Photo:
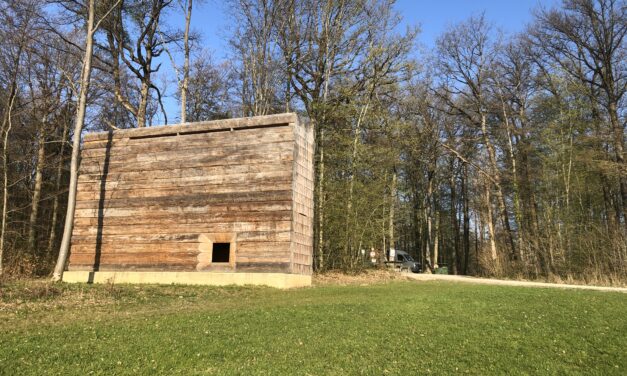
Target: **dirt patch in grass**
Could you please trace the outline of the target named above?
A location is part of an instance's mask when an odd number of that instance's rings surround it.
[[[313,285],[368,285],[382,283],[387,283],[392,281],[407,280],[407,278],[395,271],[380,269],[370,269],[355,273],[348,273],[341,271],[330,271],[313,275]]]

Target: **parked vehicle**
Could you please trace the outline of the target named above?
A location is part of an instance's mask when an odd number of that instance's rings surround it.
[[[395,266],[400,267],[401,271],[405,269],[414,273],[419,273],[422,271],[421,264],[413,259],[407,252],[397,250],[395,258]]]

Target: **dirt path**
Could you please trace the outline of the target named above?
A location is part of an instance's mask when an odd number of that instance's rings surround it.
[[[627,293],[627,288],[584,285],[576,285],[549,283],[537,282],[506,280],[462,276],[435,274],[417,274],[404,272],[402,275],[408,278],[423,281],[446,281],[464,283],[469,283],[495,285],[516,286],[525,287],[548,288],[574,289],[603,291]]]

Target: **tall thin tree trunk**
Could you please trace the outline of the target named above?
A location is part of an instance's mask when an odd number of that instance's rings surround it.
[[[513,187],[515,219],[518,226],[517,237],[518,255],[523,263],[525,259],[523,244],[524,242],[522,229],[523,225],[520,201],[519,179],[518,175],[517,162],[514,146],[512,140],[512,132],[508,115],[504,101],[502,101],[504,119],[507,138],[508,152],[511,164],[512,182]],[[521,116],[524,116],[524,111],[521,109]]]
[[[520,207],[520,197],[518,172],[516,155],[513,142],[513,134],[509,116],[502,88],[498,82],[499,97],[501,104],[501,111],[503,118],[507,139],[508,155],[510,160],[511,168],[514,202],[514,215],[518,228],[517,234],[518,256],[524,263],[523,236],[523,226],[522,215]],[[524,109],[521,104],[521,108],[519,112],[519,118],[521,123],[524,122]],[[512,238],[511,230],[506,226]],[[502,191],[500,187],[499,191],[502,196]],[[496,181],[500,184],[500,179]],[[515,257],[516,251],[513,250]],[[507,214],[506,209],[505,210],[505,214]]]
[[[462,171],[461,183],[463,206],[463,240],[464,260],[462,268],[462,274],[466,275],[468,272],[468,268],[470,249],[470,224],[469,207],[468,186],[467,165],[464,163]]]
[[[64,122],[60,152],[60,159],[57,168],[55,182],[55,193],[53,203],[49,237],[46,252],[48,256],[51,254],[56,241],[56,230],[58,218],[59,196],[64,163],[65,149],[67,139],[67,135],[69,130],[68,123]]]
[[[318,179],[318,242],[317,246],[318,266],[319,270],[324,270],[325,265],[324,250],[324,191],[323,187],[324,181],[324,167],[325,169],[324,160],[324,129],[320,129],[320,138],[318,146],[320,151],[320,155]]]
[[[34,255],[36,250],[36,231],[39,207],[39,204],[41,196],[43,176],[43,167],[45,163],[45,136],[44,127],[39,131],[38,140],[38,146],[37,159],[35,171],[35,179],[31,203],[31,211],[29,221],[28,244],[28,249],[31,254]]]
[[[511,256],[515,259],[517,258],[516,248],[509,220],[509,217],[501,183],[501,179],[496,159],[496,152],[492,143],[490,140],[487,129],[487,122],[485,114],[481,114],[481,127],[483,139],[487,149],[492,171],[494,184],[496,188],[497,200],[501,214],[504,227],[505,227],[507,235],[507,240],[509,244]]]
[[[8,209],[8,160],[8,139],[12,126],[12,112],[18,92],[17,83],[21,56],[25,46],[21,43],[14,58],[13,65],[15,69],[13,73],[9,94],[9,101],[2,123],[1,129],[3,133],[3,181],[2,216],[0,220],[0,276],[2,276],[4,271],[4,266],[3,262]]]
[[[186,123],[186,113],[187,97],[189,78],[190,53],[189,40],[189,34],[193,3],[193,0],[187,0],[187,8],[185,21],[184,44],[184,58],[183,75],[183,79],[181,87],[181,123]]]
[[[491,199],[490,187],[487,181],[484,185],[485,189],[485,196],[484,194],[486,209],[486,220],[488,228],[489,237],[490,245],[490,253],[493,263],[496,263],[498,257],[496,244],[495,237],[496,237],[495,232],[493,220],[493,215]]]
[[[72,153],[70,169],[70,179],[67,209],[64,230],[60,248],[59,254],[52,278],[55,281],[61,281],[69,253],[76,203],[81,134],[84,125],[87,101],[87,96],[89,89],[93,50],[94,33],[95,31],[94,24],[95,0],[89,0],[88,7],[89,9],[88,14],[85,51],[81,75],[79,100],[78,98],[77,110],[74,128]]]
[[[425,231],[425,243],[424,256],[425,264],[422,270],[432,272],[434,267],[431,256],[432,255],[433,239],[433,191],[433,185],[434,171],[429,171],[428,174],[427,190],[424,202],[424,212],[426,228]]]
[[[349,181],[349,189],[348,198],[346,206],[345,234],[346,234],[345,254],[347,255],[352,254],[351,249],[351,244],[353,237],[351,230],[351,226],[353,224],[353,201],[354,183],[355,179],[359,140],[361,136],[361,123],[368,109],[369,103],[368,103],[360,110],[360,114],[358,118],[354,132],[351,165],[351,173]]]
[[[450,262],[449,268],[452,274],[458,274],[458,270],[459,246],[459,225],[457,219],[457,197],[456,182],[454,168],[454,161],[455,160],[451,159],[451,163],[450,194],[450,207],[451,233],[453,238],[452,247],[452,252],[449,258]]]
[[[12,84],[12,89],[9,98],[9,105],[6,111],[6,114],[3,120],[2,130],[4,131],[3,138],[3,205],[1,222],[0,227],[0,276],[3,275],[3,262],[5,238],[6,231],[8,196],[8,165],[7,161],[8,157],[7,149],[8,145],[8,137],[12,127],[12,111],[17,93],[17,88],[16,77],[14,77],[14,81]],[[16,71],[15,76],[17,76],[17,64],[16,67]],[[19,61],[19,56],[17,60]]]
[[[397,174],[395,168],[392,175],[392,179],[390,191],[389,219],[389,243],[390,249],[395,249],[395,234],[394,230],[395,212],[396,201],[397,189]]]
[[[434,271],[439,268],[439,262],[438,264],[439,256],[439,249],[440,227],[440,215],[439,211],[436,206],[434,222],[433,255],[433,267]]]
[[[478,213],[475,211],[475,224],[474,228],[475,232],[475,269],[476,267],[475,273],[481,271],[481,267],[479,255],[480,244],[481,242],[481,250],[483,246],[483,233],[484,229],[483,220],[483,216],[479,217]],[[481,232],[478,230],[481,229]]]

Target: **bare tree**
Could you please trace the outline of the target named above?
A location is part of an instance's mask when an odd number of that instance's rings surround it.
[[[283,74],[280,64],[275,37],[276,28],[281,19],[282,0],[233,0],[231,4],[231,12],[234,16],[237,27],[233,36],[229,41],[237,61],[235,68],[240,82],[239,93],[242,104],[242,113],[246,116],[264,115],[280,111],[280,102],[279,93]]]
[[[283,22],[278,25],[278,42],[282,53],[290,88],[303,104],[316,130],[317,177],[316,240],[317,267],[324,270],[324,242],[325,162],[325,131],[327,115],[329,108],[329,86],[336,77],[350,74],[358,69],[356,62],[363,56],[367,46],[367,32],[375,19],[370,18],[371,13],[367,11],[371,3],[321,0],[310,0],[301,2],[287,1],[282,5]]]
[[[35,14],[33,10],[35,3],[14,3],[0,9],[0,14],[5,22],[4,28],[0,31],[4,44],[3,53],[7,59],[2,59],[3,70],[9,73],[8,95],[3,106],[0,134],[2,138],[3,182],[2,205],[2,212],[0,220],[0,277],[3,273],[3,259],[5,248],[5,241],[7,222],[9,193],[8,168],[8,150],[9,135],[13,127],[13,111],[19,96],[19,78],[22,59],[30,43],[29,33],[33,27]]]
[[[121,0],[116,1],[111,8],[96,22],[95,19],[95,0],[88,0],[84,6],[87,10],[86,30],[84,55],[80,80],[80,87],[76,110],[72,148],[72,154],[70,168],[70,178],[67,210],[65,220],[65,224],[59,254],[52,278],[53,281],[61,281],[69,252],[73,228],[77,189],[81,134],[85,123],[85,119],[90,80],[92,69],[92,62],[94,43],[94,36],[102,21],[113,11],[119,6]]]
[[[618,112],[627,89],[627,52],[625,46],[627,31],[627,7],[624,0],[565,0],[563,8],[550,10],[542,9],[536,13],[537,22],[531,31],[529,41],[546,53],[549,58],[572,77],[599,90],[603,95],[596,96],[599,105],[603,107],[607,114],[613,152],[613,158],[618,170],[626,170],[625,149],[625,124]],[[627,178],[622,174],[619,180],[620,190],[620,216],[627,228]]]
[[[202,121],[225,118],[229,117],[231,112],[230,84],[231,72],[231,66],[226,62],[218,65],[213,62],[210,54],[205,51],[195,58],[191,65],[190,69],[186,107],[187,116],[189,121]]]
[[[490,102],[488,87],[490,75],[493,69],[494,60],[497,46],[494,42],[490,41],[491,27],[482,14],[458,25],[443,35],[438,41],[439,66],[441,71],[448,81],[439,88],[442,98],[446,99],[452,110],[465,119],[473,126],[479,129],[486,152],[497,198],[498,205],[503,225],[506,230],[511,257],[515,258],[518,256],[511,227],[500,171],[497,159],[497,151],[490,132],[488,122]]]
[[[159,71],[161,64],[154,65],[156,59],[163,53],[165,45],[179,39],[177,34],[165,33],[161,24],[163,14],[173,0],[149,0],[151,1],[123,2],[115,10],[111,16],[102,26],[106,31],[107,46],[99,46],[110,53],[110,59],[108,69],[113,77],[115,98],[121,105],[135,117],[137,127],[145,127],[147,123],[147,112],[152,90],[156,93],[158,101],[167,124],[167,115],[163,108],[161,91],[154,81],[153,74]],[[139,82],[138,97],[136,103],[128,93],[128,89],[123,86],[125,72],[122,67],[121,62]]]

